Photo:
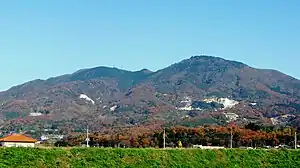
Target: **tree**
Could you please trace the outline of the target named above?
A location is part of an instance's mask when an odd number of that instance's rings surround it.
[[[71,144],[65,141],[58,141],[54,143],[54,146],[59,147],[64,147],[73,146]]]
[[[251,122],[245,126],[245,129],[249,129],[255,131],[257,131],[261,129],[261,126],[258,125],[254,123]]]

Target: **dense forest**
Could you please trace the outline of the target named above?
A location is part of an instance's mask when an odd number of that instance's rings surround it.
[[[174,147],[172,148],[180,147],[192,147],[193,145],[214,146],[220,146],[229,147],[232,137],[232,144],[234,148],[241,147],[251,147],[256,148],[269,146],[272,147],[282,145],[294,146],[294,136],[297,129],[291,128],[286,128],[264,127],[251,123],[242,128],[234,125],[224,127],[222,126],[206,126],[194,128],[184,127],[181,126],[165,128],[166,147]],[[150,130],[146,128],[142,128],[136,127],[137,128],[120,129],[115,131],[99,132],[89,133],[89,145],[99,147],[118,147],[145,148],[150,147],[161,148],[163,145],[163,136],[164,132],[163,129]],[[76,134],[66,138],[62,141],[57,142],[55,146],[80,146],[86,143],[86,134]],[[297,139],[300,139],[299,134]]]

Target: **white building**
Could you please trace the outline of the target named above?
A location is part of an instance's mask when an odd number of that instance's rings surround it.
[[[226,147],[218,146],[207,146],[197,145],[193,145],[193,148],[208,149],[223,149]]]
[[[6,147],[34,147],[36,142],[38,141],[34,139],[21,134],[12,134],[10,135],[9,135],[0,139],[0,145]]]
[[[226,117],[230,120],[228,121],[233,121],[238,119],[239,115],[238,115],[234,113],[223,113],[225,114],[225,118]]]

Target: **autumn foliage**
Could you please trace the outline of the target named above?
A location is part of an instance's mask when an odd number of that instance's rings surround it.
[[[182,147],[192,147],[192,145],[219,146],[229,147],[232,132],[233,147],[253,147],[276,146],[280,144],[293,145],[294,135],[295,130],[291,128],[272,129],[268,128],[260,128],[250,125],[243,128],[232,125],[230,127],[214,126],[200,127],[196,128],[180,127],[182,126],[166,128],[166,147],[178,147],[178,142],[181,142]],[[163,129],[156,129],[152,130],[140,128],[130,128],[128,129],[123,129],[113,132],[107,132],[101,133],[97,132],[89,135],[91,146],[104,147],[113,147],[126,148],[130,147],[135,148],[143,148],[152,147],[159,148],[163,147]],[[78,134],[64,139],[64,142],[59,142],[55,145],[60,145],[79,146],[85,143],[86,134]]]

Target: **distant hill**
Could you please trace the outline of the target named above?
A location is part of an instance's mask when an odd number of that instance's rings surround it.
[[[299,100],[300,94],[300,81],[292,77],[274,70],[256,69],[242,63],[211,56],[195,56],[155,72],[145,69],[133,72],[115,68],[101,67],[80,70],[74,73],[52,78],[45,80],[34,80],[0,93],[0,123],[4,129],[13,125],[21,129],[44,128],[61,128],[71,130],[81,130],[87,125],[95,129],[117,127],[123,127],[139,125],[159,125],[164,124],[194,126],[208,124],[226,124],[231,121],[240,124],[254,122],[272,125],[299,125],[300,104]]]

